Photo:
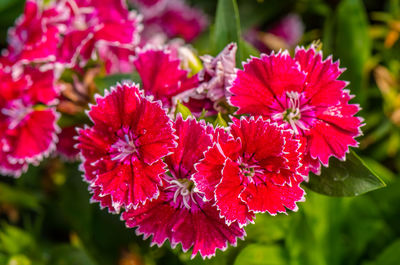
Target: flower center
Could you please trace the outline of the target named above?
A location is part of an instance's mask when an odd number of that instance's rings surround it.
[[[311,124],[315,117],[315,112],[313,107],[305,104],[304,96],[298,92],[294,91],[289,91],[291,92],[286,92],[281,101],[284,108],[282,112],[278,112],[272,116],[272,119],[277,120],[283,121],[293,130],[296,135],[303,131],[308,130],[309,124]]]
[[[125,161],[133,155],[138,153],[138,151],[133,138],[130,133],[124,133],[112,146],[111,144],[110,150],[111,160],[117,160],[121,162]]]
[[[295,134],[299,133],[297,126],[301,117],[300,106],[300,96],[298,92],[291,91],[286,93],[288,101],[287,102],[287,107],[288,107],[283,113],[283,120],[288,123],[289,123],[293,130],[294,130]]]
[[[26,115],[32,111],[32,108],[28,107],[25,106],[21,99],[17,99],[10,102],[7,107],[6,107],[1,110],[1,113],[9,117],[10,124],[9,124],[8,128],[11,129],[15,129],[26,116]]]
[[[194,200],[193,195],[194,197],[194,184],[191,180],[184,178],[181,179],[175,179],[169,180],[167,181],[171,184],[165,189],[175,189],[175,192],[173,198],[173,202],[176,203],[180,203],[180,200],[186,208],[189,209],[191,208],[190,202]]]
[[[241,157],[240,156],[237,162],[238,162],[239,168],[243,176],[247,177],[247,179],[251,182],[253,182],[255,174],[262,174],[263,172],[263,170],[259,165],[255,164],[248,163],[244,161],[243,161]]]

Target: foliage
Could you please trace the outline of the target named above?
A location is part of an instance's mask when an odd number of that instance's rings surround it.
[[[216,54],[227,44],[233,41],[238,43],[237,61],[241,62],[260,53],[244,37],[247,30],[254,27],[265,28],[272,27],[278,19],[291,12],[300,14],[306,29],[300,44],[307,45],[314,39],[321,39],[324,54],[333,54],[347,69],[342,78],[351,82],[349,88],[363,108],[361,116],[365,117],[364,136],[360,137],[360,157],[351,150],[345,163],[331,158],[331,167],[323,170],[320,176],[310,176],[310,181],[303,186],[307,191],[306,202],[299,204],[299,210],[288,215],[269,216],[258,215],[255,224],[246,227],[246,241],[239,241],[236,248],[230,246],[226,252],[218,251],[215,258],[203,261],[199,256],[192,260],[189,253],[183,253],[179,248],[171,249],[167,243],[163,248],[151,247],[130,229],[125,228],[119,217],[100,209],[97,204],[90,204],[87,186],[82,180],[77,163],[65,162],[58,158],[50,158],[40,167],[32,167],[19,179],[0,177],[0,264],[36,265],[61,264],[87,265],[130,264],[197,264],[272,265],[288,264],[349,265],[362,264],[396,265],[400,259],[400,229],[398,225],[400,218],[400,78],[400,38],[395,39],[395,32],[400,35],[400,1],[372,1],[350,0],[333,1],[313,0],[291,1],[262,1],[208,0],[191,2],[207,11],[211,21],[210,30],[193,42],[193,46],[202,54],[207,53]],[[6,31],[22,11],[22,1],[1,1],[0,6],[1,21],[0,46],[5,47]],[[127,79],[140,82],[139,78],[129,73],[97,77],[94,82],[99,93],[109,86]],[[228,118],[220,113],[209,120],[216,126],[226,126]],[[184,116],[191,115],[189,110],[181,103],[176,110]],[[347,198],[330,196],[357,196]]]

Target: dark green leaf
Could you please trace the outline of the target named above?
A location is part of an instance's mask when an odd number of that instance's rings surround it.
[[[15,0],[4,0],[0,1],[0,11],[2,11],[12,5]]]
[[[380,176],[383,181],[388,184],[389,183],[393,181],[396,177],[394,173],[383,165],[377,161],[369,157],[362,157],[363,161],[367,164],[369,168],[379,176]]]
[[[215,45],[214,53],[216,54],[223,50],[225,46],[232,42],[238,43],[237,58],[237,65],[239,65],[243,58],[242,53],[242,49],[240,41],[241,38],[240,21],[237,3],[236,0],[219,0],[217,6],[215,26],[214,33],[214,39]]]
[[[335,55],[340,59],[342,67],[346,67],[348,69],[343,73],[342,78],[351,82],[350,87],[352,93],[357,95],[357,101],[363,105],[364,105],[366,97],[366,80],[365,65],[371,54],[371,40],[368,33],[368,19],[362,0],[343,0],[338,7],[336,15],[337,27],[336,46]]]
[[[323,167],[320,177],[311,173],[309,182],[305,184],[307,187],[316,192],[331,196],[356,196],[380,188],[385,187],[385,183],[373,172],[369,169],[361,159],[352,151],[346,156],[346,161],[342,162],[335,158],[331,159],[328,168]]]
[[[134,73],[135,74],[118,74],[110,75],[103,77],[99,78],[95,78],[95,83],[100,94],[104,94],[104,90],[108,89],[113,86],[115,86],[118,82],[120,83],[123,81],[127,80],[135,82],[140,84],[141,80],[138,74]]]
[[[260,53],[256,48],[246,41],[242,39],[240,40],[240,44],[242,48],[242,56],[241,60],[243,61],[247,60],[251,56],[259,57],[260,55]],[[241,64],[243,62],[237,62]],[[240,66],[241,68],[241,65]]]
[[[385,249],[378,257],[373,263],[369,263],[367,264],[374,265],[398,265],[400,260],[400,239],[397,239],[397,240]]]
[[[61,246],[57,247],[53,250],[49,264],[56,265],[71,265],[69,264],[78,265],[96,265],[96,263],[81,249],[73,247],[68,245],[63,245],[65,246]]]

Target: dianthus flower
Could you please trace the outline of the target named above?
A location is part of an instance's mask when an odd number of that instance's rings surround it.
[[[151,95],[156,99],[162,101],[164,107],[171,107],[173,103],[172,98],[182,92],[193,88],[198,85],[198,79],[197,75],[188,78],[188,71],[181,69],[180,66],[181,61],[172,57],[168,51],[159,49],[145,48],[137,53],[137,56],[134,62],[135,67],[141,78],[143,85],[143,89],[147,95]]]
[[[199,81],[199,86],[190,90],[187,90],[175,97],[175,99],[184,102],[184,105],[188,107],[195,116],[201,116],[204,110],[206,110],[208,115],[216,115],[220,109],[219,103],[226,100],[229,93],[227,89],[231,84],[235,76],[236,57],[237,45],[234,43],[229,43],[215,58],[209,55],[205,55],[200,57],[202,59],[204,68],[198,73]]]
[[[198,252],[203,258],[215,255],[216,249],[225,249],[228,243],[235,244],[238,237],[243,239],[245,232],[235,222],[228,226],[223,218],[220,218],[218,211],[213,205],[213,200],[205,201],[203,194],[196,191],[194,185],[192,177],[195,172],[194,164],[203,158],[203,153],[212,143],[211,127],[206,128],[204,124],[192,119],[184,120],[179,115],[175,124],[176,133],[179,138],[177,147],[173,150],[173,154],[167,156],[165,160],[168,166],[169,173],[164,174],[162,187],[159,198],[135,209],[129,209],[121,215],[128,227],[136,227],[136,234],[143,234],[145,239],[152,236],[151,244],[161,246],[168,238],[173,248],[180,243],[184,252],[193,246],[192,259]]]
[[[105,46],[118,47],[133,50],[139,42],[139,37],[138,35],[141,30],[140,22],[141,18],[133,11],[129,11],[124,0],[107,0],[103,1],[89,0],[75,0],[67,2],[66,6],[71,10],[71,18],[68,24],[66,35],[66,40],[62,50],[66,55],[72,46],[76,48],[80,47],[79,52],[83,64],[90,59],[96,58],[97,47]],[[118,49],[110,49],[109,52],[114,54],[114,56],[118,56]],[[65,57],[70,58],[71,56]]]
[[[119,49],[128,49],[132,54],[139,41],[138,33],[141,31],[140,18],[134,11],[129,11],[124,0],[109,0],[105,1],[83,0],[58,0],[45,5],[41,1],[33,0],[27,0],[24,13],[17,21],[15,27],[9,31],[9,48],[3,52],[2,65],[9,61],[8,65],[16,64],[43,63],[48,67],[56,65],[57,69],[70,68],[74,67],[78,60],[81,67],[90,59],[97,59],[97,52],[100,48],[104,49],[108,48],[108,55],[113,58],[121,55]],[[117,65],[107,66],[107,70],[117,67]],[[107,62],[116,64],[115,60]]]
[[[170,38],[178,37],[183,38],[186,42],[190,42],[200,35],[200,33],[207,27],[207,18],[201,10],[189,6],[182,0],[156,0],[152,1],[144,0],[132,0],[136,5],[144,18],[144,31],[146,35],[152,35],[160,33],[165,33]]]
[[[57,138],[56,133],[58,130],[56,123],[58,116],[54,107],[51,107],[58,95],[58,90],[54,84],[54,76],[52,71],[42,72],[31,67],[27,67],[14,78],[11,73],[7,73],[0,70],[0,140],[1,144],[0,155],[0,169],[1,173],[18,177],[22,173],[27,169],[28,164],[32,163],[36,165],[54,149]]]
[[[349,104],[351,97],[349,91],[344,89],[347,83],[337,79],[344,69],[339,68],[339,62],[332,63],[331,57],[322,61],[322,53],[317,53],[314,48],[307,49],[297,47],[294,59],[285,51],[277,54],[263,55],[259,58],[253,58],[245,64],[243,70],[239,70],[230,91],[233,95],[229,99],[231,104],[239,108],[236,114],[244,114],[259,115],[283,125],[285,128],[293,130],[296,138],[301,140],[305,145],[303,162],[308,169],[318,174],[320,170],[320,161],[324,166],[328,166],[328,161],[332,155],[344,161],[349,146],[357,147],[358,143],[354,138],[361,134],[360,128],[362,119],[354,116],[359,110],[359,105]]]
[[[88,114],[94,125],[79,131],[79,142],[78,147],[81,151],[84,162],[82,167],[85,172],[85,180],[89,182],[91,188],[97,195],[91,199],[100,199],[101,205],[111,205],[110,211],[118,211],[122,207],[135,207],[159,196],[158,186],[162,184],[160,175],[165,172],[165,164],[161,159],[168,154],[175,145],[175,138],[172,127],[172,122],[161,107],[159,102],[154,102],[146,98],[136,85],[125,84],[116,86],[111,92],[106,92],[105,96],[96,98],[96,105],[92,106]]]
[[[12,62],[17,63],[46,62],[50,60],[54,61],[57,53],[57,49],[60,39],[60,30],[61,30],[57,24],[53,23],[58,16],[62,16],[62,12],[53,6],[46,9],[39,5],[37,0],[27,0],[25,6],[24,13],[17,19],[15,27],[11,28],[8,35],[9,47],[4,55]]]
[[[304,192],[299,186],[304,177],[297,172],[300,167],[299,141],[292,138],[292,132],[261,118],[249,118],[235,119],[230,128],[231,136],[221,130],[218,134],[215,144],[205,153],[205,158],[196,165],[197,172],[193,177],[197,189],[204,194],[206,200],[215,200],[215,204],[228,224],[237,221],[242,227],[253,221],[255,213],[269,212],[272,216],[280,212],[286,212],[286,208],[293,210],[297,209],[296,202],[304,201]]]
[[[268,30],[268,32],[280,38],[290,47],[294,47],[301,39],[304,32],[304,25],[299,15],[292,13],[287,15],[277,22],[273,27]]]

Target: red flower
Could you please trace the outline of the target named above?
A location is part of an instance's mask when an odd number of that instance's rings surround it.
[[[23,14],[17,21],[15,27],[10,29],[9,34],[9,47],[7,56],[11,62],[19,62],[25,64],[32,62],[41,62],[54,61],[57,52],[57,48],[60,38],[60,29],[54,24],[48,22],[51,21],[60,14],[59,10],[52,6],[47,10],[43,10],[43,6],[38,5],[37,1],[33,0],[26,0],[25,9]]]
[[[124,0],[111,0],[103,1],[83,0],[55,1],[47,5],[35,0],[27,0],[25,7],[25,13],[16,21],[16,26],[9,31],[10,44],[1,61],[8,66],[12,64],[45,63],[47,67],[57,66],[57,70],[63,67],[73,68],[80,58],[80,66],[84,66],[89,59],[97,59],[97,49],[106,47],[113,51],[114,56],[120,56],[118,52],[114,52],[116,47],[130,50],[132,53],[139,42],[138,34],[141,30],[140,17],[134,12],[128,10]]]
[[[260,116],[258,119],[250,118],[235,119],[230,128],[232,136],[222,131],[218,131],[217,140],[205,154],[205,158],[196,165],[197,172],[193,178],[199,191],[204,193],[206,199],[215,200],[221,216],[226,218],[227,224],[236,221],[243,226],[253,221],[255,213],[268,212],[273,215],[279,212],[286,212],[286,208],[293,210],[297,209],[296,202],[304,201],[304,191],[298,186],[304,179],[297,171],[300,167],[299,142],[293,139],[291,132],[277,125],[264,120]]]
[[[180,243],[184,252],[193,246],[192,259],[198,252],[203,258],[215,255],[216,249],[226,249],[228,243],[235,244],[238,237],[243,238],[245,234],[244,230],[239,227],[237,223],[232,223],[229,227],[220,216],[217,209],[213,207],[214,201],[203,201],[203,195],[195,190],[192,178],[194,171],[194,164],[203,158],[203,154],[212,143],[212,135],[207,132],[211,130],[194,119],[184,120],[178,115],[175,126],[178,137],[178,145],[169,156],[165,158],[170,174],[164,174],[162,189],[159,198],[135,209],[129,209],[121,215],[128,227],[136,227],[136,234],[144,234],[144,239],[152,236],[151,244],[161,246],[168,238],[173,248]]]
[[[171,148],[175,146],[172,123],[158,102],[153,102],[143,96],[142,92],[134,85],[124,84],[118,85],[103,97],[97,97],[96,103],[88,113],[94,125],[79,131],[79,148],[84,159],[83,168],[85,172],[85,178],[91,185],[92,190],[101,190],[99,197],[110,196],[111,206],[118,211],[120,207],[135,207],[148,201],[157,198],[159,194],[158,187],[161,183],[160,175],[165,172],[165,165],[161,159],[169,153]]]
[[[194,88],[198,85],[198,76],[188,77],[188,71],[180,69],[180,60],[171,58],[169,52],[159,49],[152,49],[148,48],[138,52],[137,57],[134,61],[134,64],[141,78],[146,95],[152,95],[156,99],[161,101],[165,107],[171,107],[173,103],[173,97],[184,91]]]
[[[229,99],[232,105],[239,107],[238,114],[244,114],[259,115],[277,122],[285,127],[294,131],[295,137],[305,143],[304,161],[306,168],[318,174],[320,170],[320,164],[314,160],[319,160],[324,166],[328,166],[329,157],[334,156],[344,161],[349,146],[358,146],[357,140],[353,139],[361,134],[360,128],[362,119],[354,116],[359,110],[358,105],[348,103],[351,98],[348,91],[343,89],[347,83],[336,79],[344,70],[339,68],[338,62],[333,63],[330,58],[322,62],[322,54],[315,52],[314,47],[308,50],[298,48],[293,60],[287,52],[261,56],[261,58],[254,58],[244,65],[244,70],[239,70],[230,90],[233,95]]]
[[[97,58],[96,50],[106,47],[112,50],[117,47],[127,49],[133,52],[139,41],[138,35],[141,30],[140,19],[134,11],[129,11],[124,0],[110,0],[104,1],[82,0],[67,1],[65,8],[69,9],[71,14],[68,21],[65,23],[66,27],[65,36],[60,47],[58,62],[70,64],[74,64],[78,54],[81,60],[80,65],[84,65],[89,59]],[[119,56],[118,52],[113,56]]]
[[[55,143],[57,139],[56,133],[58,129],[56,123],[58,116],[53,107],[48,107],[47,104],[52,104],[58,95],[58,91],[54,85],[54,76],[52,71],[41,72],[32,68],[26,68],[25,71],[13,78],[11,73],[0,72],[0,138],[1,144],[0,165],[0,169],[3,173],[11,175],[18,176],[26,170],[29,163],[37,164],[53,150],[55,149]]]

